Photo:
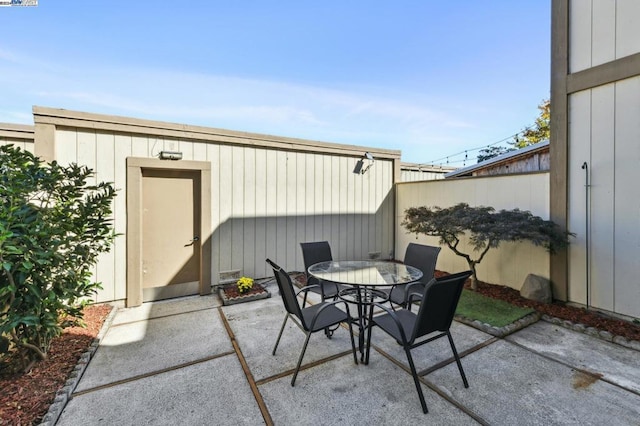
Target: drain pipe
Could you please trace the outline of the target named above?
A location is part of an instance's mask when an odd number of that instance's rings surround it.
[[[586,309],[589,310],[590,304],[590,300],[589,296],[590,292],[590,266],[589,262],[590,256],[589,228],[589,190],[590,186],[589,181],[589,173],[588,164],[585,160],[581,167],[585,172],[585,238],[586,242],[585,257],[585,265],[586,287]]]

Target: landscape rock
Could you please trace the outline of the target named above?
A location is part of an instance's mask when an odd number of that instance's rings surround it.
[[[552,293],[551,284],[549,280],[543,277],[533,274],[529,274],[525,280],[520,291],[521,296],[527,299],[548,304],[552,302]]]

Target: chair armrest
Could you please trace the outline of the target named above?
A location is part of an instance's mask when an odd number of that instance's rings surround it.
[[[300,293],[305,292],[305,293],[309,291],[312,288],[317,287],[321,287],[318,285],[309,285],[301,288],[296,292],[296,296],[298,296]]]
[[[412,296],[416,296],[416,299],[421,299],[422,295],[418,293],[417,292],[412,294],[412,287],[415,287],[423,283],[419,282],[421,281],[416,281],[405,286],[405,298],[404,302],[407,303],[413,303],[412,298]]]
[[[351,318],[349,307],[347,302],[340,300],[335,300],[337,301],[328,302],[324,302],[323,301],[324,305],[320,307],[313,317],[309,326],[312,330],[314,327],[317,319],[323,311],[331,306],[341,303],[345,305],[347,317]]]
[[[408,295],[410,296],[407,299],[406,297],[407,306],[411,306],[413,304],[414,300],[421,300],[423,296],[421,295],[423,294],[413,293]]]
[[[405,331],[395,313],[393,310],[378,303],[374,303],[374,305],[384,310],[391,318],[394,322],[398,329],[400,333],[400,335],[403,340],[402,344],[406,344],[408,341],[406,337]]]

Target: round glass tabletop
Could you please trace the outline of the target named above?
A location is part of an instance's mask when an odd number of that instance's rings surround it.
[[[414,267],[390,261],[370,260],[361,260],[359,261],[330,261],[322,262],[312,265],[308,270],[309,274],[321,280],[342,284],[368,286],[390,286],[414,282],[422,278],[422,272],[418,269]]]

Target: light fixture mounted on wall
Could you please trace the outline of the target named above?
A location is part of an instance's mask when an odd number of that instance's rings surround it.
[[[161,151],[159,155],[159,158],[165,160],[181,160],[182,158],[182,152],[174,151]]]
[[[373,164],[374,160],[374,158],[372,154],[366,151],[363,157],[363,158],[359,159],[353,171],[354,174],[365,174],[370,168]],[[368,160],[369,163],[368,163],[366,167],[362,167],[364,166],[364,160]]]

